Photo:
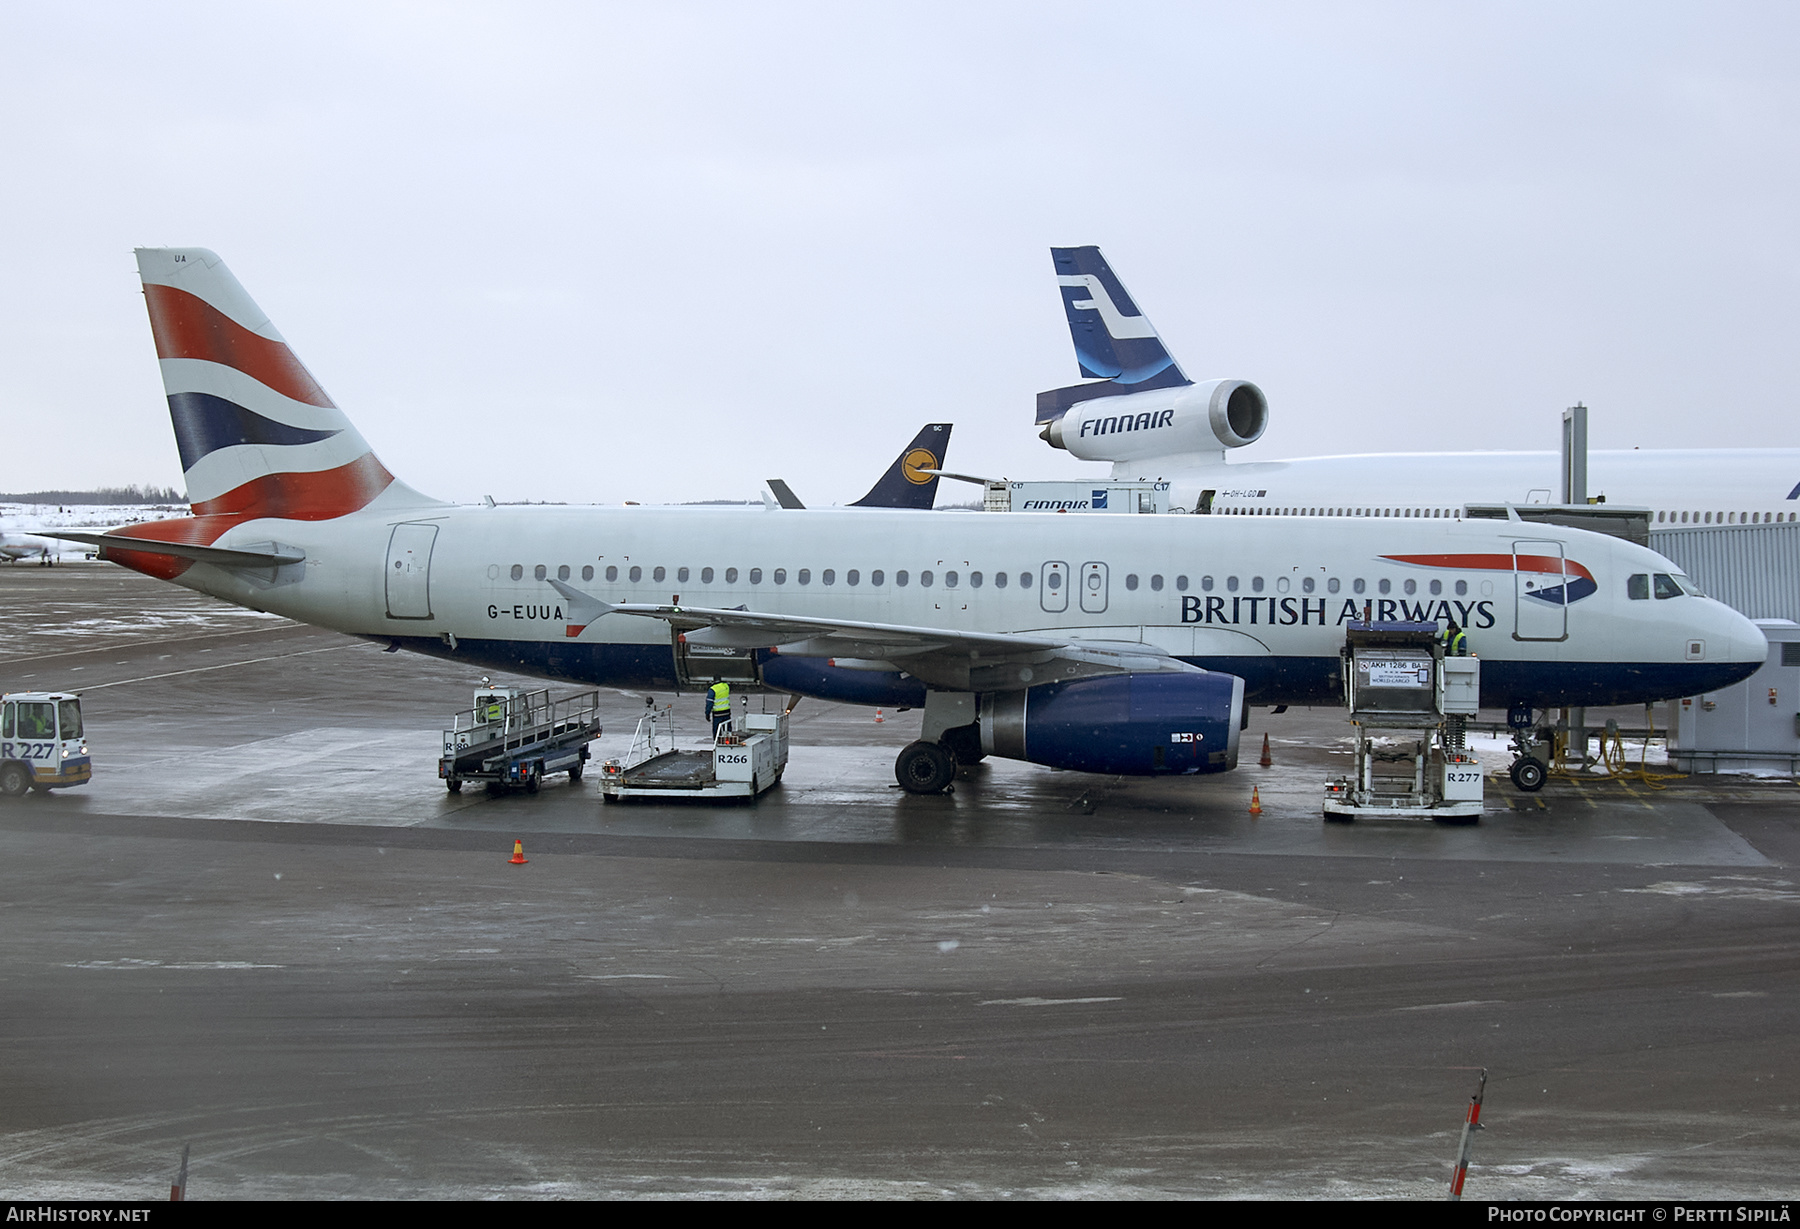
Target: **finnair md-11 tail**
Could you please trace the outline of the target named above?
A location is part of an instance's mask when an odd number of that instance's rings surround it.
[[[1451,514],[1468,503],[1549,503],[1560,496],[1560,456],[1557,452],[1401,453],[1305,457],[1275,461],[1227,462],[1227,451],[1258,441],[1268,426],[1270,409],[1262,390],[1242,379],[1190,382],[1096,246],[1051,249],[1080,372],[1089,382],[1039,393],[1036,420],[1045,441],[1082,459],[1112,462],[1114,479],[1167,479],[1175,506],[1219,512],[1349,516]],[[1655,524],[1750,522],[1800,517],[1800,449],[1693,449],[1685,450],[1598,450],[1588,453],[1588,487],[1611,502],[1651,508]]]
[[[1337,703],[1343,624],[1356,618],[1458,620],[1483,660],[1484,703],[1498,706],[1633,703],[1697,693],[1747,677],[1765,658],[1763,635],[1737,613],[1682,586],[1673,564],[1644,548],[1578,531],[1496,522],[1315,520],[1280,522],[1198,517],[1075,517],[886,511],[454,506],[419,494],[392,476],[216,256],[202,249],[148,249],[137,253],[194,517],[132,526],[95,538],[107,558],[225,600],[451,660],[609,686],[696,687],[717,677],[834,701],[925,708],[923,738],[902,752],[897,775],[912,790],[938,789],[958,760],[992,754],[1077,770],[1143,774],[1211,772],[1234,766],[1244,703]],[[1657,600],[1631,578],[1658,575]]]

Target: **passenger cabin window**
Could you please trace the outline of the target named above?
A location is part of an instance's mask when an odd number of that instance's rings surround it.
[[[906,570],[896,571],[894,582],[897,587],[905,587],[908,583],[909,579],[909,575]]]
[[[689,580],[690,574],[690,569],[684,565],[677,570],[677,579],[678,583],[685,583]]]
[[[714,569],[710,566],[702,568],[700,576],[702,584],[709,584],[713,583],[714,575]]]
[[[750,584],[756,585],[761,583],[763,574],[761,568],[753,568],[749,570],[748,579]]]
[[[606,568],[605,575],[605,579],[609,582],[616,582],[618,578],[618,568],[614,565],[610,565]]]
[[[662,566],[656,566],[652,573],[652,579],[656,582],[661,582],[665,580],[666,576],[666,568]]]
[[[773,580],[775,584],[780,585],[785,584],[787,580],[787,571],[783,568],[778,568],[773,570]],[[754,573],[752,578],[754,583],[755,578]]]
[[[581,575],[584,582],[589,582],[594,579],[595,571],[592,565],[584,565]]]
[[[1361,578],[1356,578],[1352,583],[1353,592],[1360,595],[1366,592],[1366,581]]]
[[[1628,577],[1627,588],[1629,600],[1649,600],[1650,596],[1649,574],[1634,574]]]
[[[510,578],[514,581],[518,581],[522,580],[523,574],[523,567],[519,564],[513,564],[510,569]]]
[[[884,584],[885,575],[882,570],[873,570],[870,575],[870,584],[878,587]],[[852,583],[855,583],[853,579]]]
[[[1125,586],[1128,591],[1134,591],[1138,588],[1139,580],[1137,574],[1128,574],[1125,578]]]
[[[1026,572],[1022,572],[1019,577],[1019,587],[1022,589],[1031,589],[1033,581],[1032,573]]]
[[[1340,590],[1341,581],[1337,578],[1333,577],[1327,579],[1327,591],[1332,594],[1337,594]]]
[[[725,582],[728,584],[735,584],[738,579],[739,572],[736,567],[726,568],[725,575]]]
[[[947,571],[944,575],[944,586],[947,588],[956,588],[959,582],[959,574],[955,571]]]
[[[970,572],[969,581],[971,588],[979,589],[983,584],[983,575],[980,571]]]
[[[934,573],[929,570],[925,570],[920,573],[919,582],[922,587],[931,587],[934,582]]]
[[[1177,575],[1175,582],[1175,587],[1178,592],[1186,592],[1189,587],[1189,577],[1185,575]]]
[[[642,570],[640,566],[635,565],[630,568],[628,575],[629,582],[637,583],[642,580]]]
[[[1231,576],[1227,578],[1226,585],[1227,590],[1231,592],[1236,592],[1239,587],[1239,579],[1235,576]]]
[[[1158,574],[1153,574],[1150,579],[1150,587],[1153,592],[1160,592],[1164,587],[1164,579],[1162,575]]]
[[[853,569],[846,572],[846,581],[849,586],[857,586],[860,582],[860,575],[858,570]]]
[[[546,580],[547,572],[546,565],[535,565],[534,572],[534,579],[541,581]]]
[[[997,589],[1006,589],[1008,582],[1008,574],[1004,572],[994,574],[994,584]]]
[[[810,584],[811,580],[811,574],[810,569],[800,569],[796,575],[797,584],[806,585]]]
[[[571,575],[571,568],[567,565],[560,565],[557,572],[558,579],[565,582],[569,580]]]

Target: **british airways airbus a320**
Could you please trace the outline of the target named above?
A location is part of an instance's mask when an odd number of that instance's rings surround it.
[[[924,708],[923,736],[899,755],[898,779],[915,792],[940,790],[959,760],[990,754],[1076,770],[1143,775],[1212,772],[1234,767],[1244,703],[1341,703],[1338,650],[1352,618],[1458,619],[1483,662],[1483,703],[1499,707],[1639,703],[1713,690],[1749,676],[1765,659],[1766,641],[1750,621],[1696,592],[1664,557],[1608,536],[1513,522],[930,513],[876,509],[757,511],[693,508],[452,505],[415,492],[386,469],[216,255],[203,249],[147,249],[136,253],[194,516],[121,528],[96,539],[107,559],[231,602],[450,660],[602,685],[675,688],[721,677],[830,701]]]

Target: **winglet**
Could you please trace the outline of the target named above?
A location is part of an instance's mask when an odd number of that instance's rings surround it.
[[[568,638],[578,637],[585,631],[587,626],[602,616],[614,610],[614,606],[581,591],[561,580],[551,579],[548,583],[569,602],[569,620],[565,633]]]

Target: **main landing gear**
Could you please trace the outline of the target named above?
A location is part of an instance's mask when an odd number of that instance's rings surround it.
[[[899,753],[895,766],[896,779],[902,788],[912,794],[942,794],[949,788],[956,772],[957,756],[940,744],[919,740],[909,744]]]

